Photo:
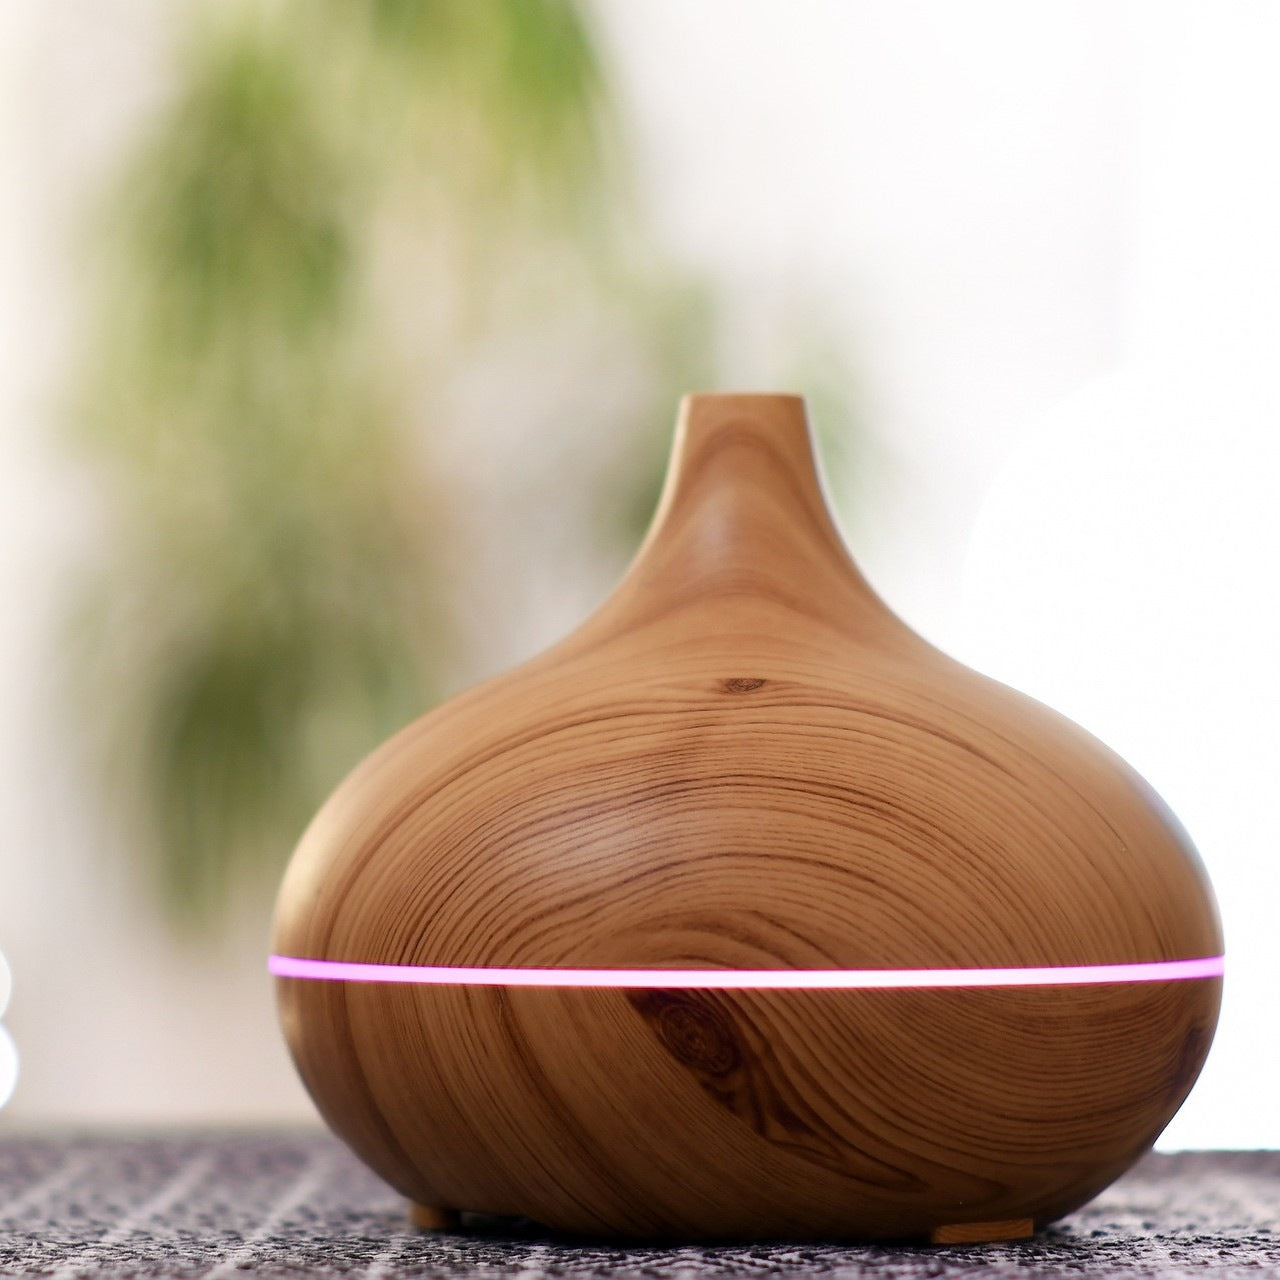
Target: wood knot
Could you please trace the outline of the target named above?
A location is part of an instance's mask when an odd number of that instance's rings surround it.
[[[763,678],[753,677],[731,677],[721,680],[720,685],[723,691],[730,693],[746,693],[754,691],[765,685],[767,681]]]
[[[741,1066],[742,1055],[732,1023],[725,1013],[691,993],[654,990],[639,992],[632,996],[632,1003],[650,1023],[665,1048],[682,1064],[709,1076],[726,1076]]]

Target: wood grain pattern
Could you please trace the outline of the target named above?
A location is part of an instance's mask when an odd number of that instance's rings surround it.
[[[979,1223],[963,1223],[935,1228],[931,1235],[931,1244],[959,1244],[982,1243],[1027,1238],[1034,1234],[1034,1223],[1030,1218],[1006,1221]]]
[[[745,969],[1007,967],[1175,960],[1219,953],[1222,941],[1207,881],[1184,832],[1139,776],[1076,725],[936,652],[883,607],[848,556],[823,499],[802,402],[797,397],[701,395],[685,399],[667,486],[649,537],[616,592],[582,628],[538,658],[420,718],[356,768],[305,833],[281,891],[274,950],[287,955],[385,964]],[[571,1231],[654,1237],[923,1236],[959,1225],[1057,1217],[1095,1194],[1149,1147],[1194,1083],[1217,1021],[1218,980],[1023,989],[913,991],[708,991],[415,987],[278,979],[284,1028],[303,1077],[325,1118],[369,1164],[421,1207],[516,1213]]]

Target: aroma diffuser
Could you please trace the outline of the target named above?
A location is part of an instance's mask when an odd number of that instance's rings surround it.
[[[412,1204],[421,1225],[447,1225],[463,1210],[526,1216],[553,1229],[632,1238],[917,1238],[959,1242],[1020,1236],[1086,1202],[1147,1150],[1189,1092],[1208,1050],[1220,1000],[1221,938],[1210,889],[1186,836],[1155,794],[1119,759],[1070,721],[937,653],[883,607],[847,554],[823,500],[802,400],[790,396],[698,395],[684,401],[667,485],[649,537],[620,585],[589,622],[543,655],[420,718],[375,752],[340,786],[307,830],[282,886],[272,961],[287,1038],[305,1083],[330,1126]]]

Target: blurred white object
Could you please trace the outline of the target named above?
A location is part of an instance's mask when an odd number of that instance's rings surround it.
[[[12,1038],[4,1027],[0,1024],[0,1108],[4,1107],[12,1095],[18,1076],[18,1054]],[[11,977],[9,967],[2,952],[0,955],[0,1018],[4,1015],[11,992]]]
[[[4,1107],[12,1095],[18,1079],[18,1056],[16,1048],[11,1037],[4,1027],[0,1025],[0,1108]]]

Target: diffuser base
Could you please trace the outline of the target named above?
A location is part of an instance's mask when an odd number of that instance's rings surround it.
[[[1031,1218],[950,1224],[933,1228],[930,1241],[934,1244],[960,1244],[1005,1241],[1027,1238],[1034,1234],[1034,1224]]]

